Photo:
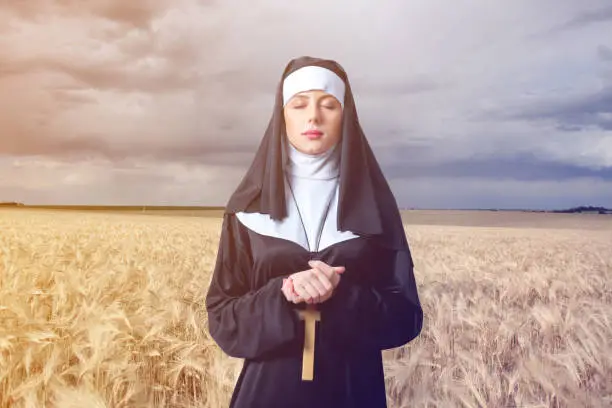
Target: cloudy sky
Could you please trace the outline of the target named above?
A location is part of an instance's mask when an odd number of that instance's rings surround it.
[[[270,117],[275,86],[287,61],[302,54],[337,59],[348,71],[356,97],[362,125],[402,207],[433,208],[562,208],[578,205],[612,206],[612,5],[609,0],[472,0],[310,1],[119,0],[5,0],[0,3],[0,201],[19,201],[30,204],[224,205],[250,163]]]

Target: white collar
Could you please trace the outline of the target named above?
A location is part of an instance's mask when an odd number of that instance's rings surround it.
[[[290,175],[301,178],[325,180],[337,178],[339,175],[339,165],[340,151],[337,143],[326,151],[322,153],[314,155],[303,153],[296,149],[291,143],[287,142],[287,155],[285,172]]]

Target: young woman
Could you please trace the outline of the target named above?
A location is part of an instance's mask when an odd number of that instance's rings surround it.
[[[412,258],[395,199],[360,126],[348,78],[342,67],[334,61],[303,56],[289,62],[278,85],[272,118],[251,166],[226,206],[216,262],[206,300],[210,335],[226,354],[245,360],[231,400],[231,408],[344,408],[353,407],[379,408],[387,406],[381,350],[403,346],[420,334],[424,320],[414,276]]]

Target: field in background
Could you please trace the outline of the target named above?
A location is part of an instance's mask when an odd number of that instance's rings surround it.
[[[145,218],[139,214],[23,209],[0,209],[0,407],[226,407],[242,361],[224,356],[207,335],[204,296],[218,245],[219,216],[203,217],[196,213]],[[612,405],[612,218],[600,215],[476,212],[404,212],[408,236],[416,265],[415,272],[426,317],[423,335],[406,347],[384,352],[390,408],[439,406],[478,407],[604,407]]]
[[[401,214],[406,225],[438,225],[488,227],[537,228],[604,230],[612,230],[612,215],[606,214],[537,212],[523,211],[510,211],[506,210],[492,211],[458,210],[402,210]],[[140,207],[130,206],[42,206],[10,207],[0,207],[0,211],[33,211],[37,212],[41,210],[52,211],[86,213],[111,213],[139,215],[160,216],[211,217],[216,218],[223,216],[223,207],[212,207],[204,209],[200,207],[166,207],[144,206]]]

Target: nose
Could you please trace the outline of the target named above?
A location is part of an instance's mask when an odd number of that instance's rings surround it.
[[[309,123],[319,123],[320,119],[320,112],[318,106],[314,103],[310,103],[308,107],[308,119]]]

